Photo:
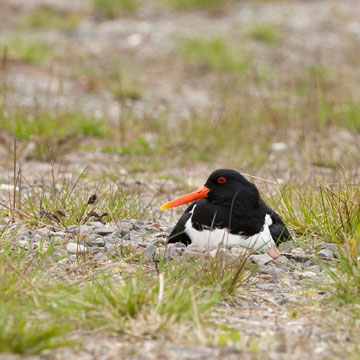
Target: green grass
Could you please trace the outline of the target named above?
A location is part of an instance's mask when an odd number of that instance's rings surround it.
[[[31,153],[26,156],[43,160],[47,160],[52,157],[56,158],[67,152],[69,149],[73,149],[76,143],[83,137],[101,137],[109,134],[109,126],[105,119],[86,115],[81,111],[57,113],[41,110],[28,111],[18,108],[9,112],[4,106],[0,110],[0,129],[9,135],[21,140],[32,141],[35,146]]]
[[[130,13],[134,13],[138,10],[139,4],[138,0],[92,0],[93,4],[95,10],[103,14],[106,18],[113,19],[123,14]]]
[[[142,81],[140,80],[141,70],[134,71],[130,71],[127,69],[123,69],[119,61],[114,60],[111,65],[111,69],[107,76],[108,80],[105,85],[110,91],[114,97],[118,100],[128,99],[135,100],[141,100],[144,95],[144,91]]]
[[[38,250],[26,250],[12,247],[10,238],[3,237],[0,247],[0,290],[2,294],[0,301],[0,352],[27,354],[41,354],[44,350],[76,344],[71,334],[87,333],[91,329],[100,328],[103,335],[117,335],[125,338],[136,330],[137,339],[165,339],[176,341],[181,331],[183,339],[193,341],[210,326],[209,317],[216,305],[227,298],[243,285],[244,279],[248,278],[247,271],[243,266],[229,268],[212,262],[219,261],[210,258],[199,261],[160,262],[158,266],[148,265],[138,260],[133,260],[130,268],[127,258],[119,258],[116,267],[106,273],[91,266],[91,262],[78,264],[82,276],[76,278],[76,282],[60,280],[66,277],[66,268],[57,263],[56,271],[52,275],[43,271],[50,271],[55,264],[50,255],[55,251],[51,246],[45,254]],[[231,285],[223,288],[222,284]]]
[[[224,3],[229,0],[158,0],[160,4],[174,9],[177,10],[187,10],[199,8],[204,8],[218,4],[220,4]]]
[[[31,186],[31,190],[26,195],[19,198],[16,213],[11,215],[19,219],[21,223],[30,226],[42,226],[50,224],[61,228],[70,225],[79,224],[83,224],[89,221],[102,221],[105,223],[111,221],[118,221],[124,218],[144,218],[151,204],[143,204],[140,200],[140,194],[127,192],[116,182],[111,185],[105,185],[104,180],[96,182],[82,179],[85,174],[84,172],[76,179],[72,179],[68,181],[60,179],[53,179],[53,184],[46,186]],[[26,184],[26,178],[21,181]]]
[[[25,16],[21,19],[21,23],[22,23],[31,28],[40,29],[70,29],[74,28],[78,26],[81,20],[79,16],[74,14],[70,14],[60,13],[53,11],[49,9],[42,9],[33,12]]]
[[[182,38],[177,40],[177,47],[178,51],[186,61],[196,64],[201,67],[205,67],[210,70],[219,72],[238,73],[243,73],[248,69],[252,62],[252,58],[250,54],[239,50],[233,47],[222,37],[217,37],[208,39],[198,38]]]
[[[249,34],[253,39],[258,40],[270,45],[275,45],[281,42],[281,35],[279,31],[279,27],[277,25],[269,23],[258,23],[260,24],[255,24],[251,26],[249,30]]]
[[[40,40],[36,40],[32,39],[30,40],[23,38],[15,38],[8,40],[0,40],[0,54],[4,53],[6,48],[8,57],[11,61],[18,61],[33,64],[43,63],[45,61],[52,58],[54,55],[53,49],[51,47]]]

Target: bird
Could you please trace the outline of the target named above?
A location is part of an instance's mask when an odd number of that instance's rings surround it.
[[[181,242],[187,246],[191,244],[196,247],[207,248],[215,247],[222,244],[227,247],[240,246],[251,249],[255,251],[266,252],[275,259],[281,255],[276,246],[280,243],[292,239],[289,231],[279,215],[263,201],[256,186],[237,171],[232,169],[217,169],[211,173],[204,185],[197,190],[180,197],[161,206],[162,211],[191,202],[174,227],[168,238],[168,243]]]

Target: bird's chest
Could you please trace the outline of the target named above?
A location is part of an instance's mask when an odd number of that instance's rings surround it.
[[[229,214],[227,214],[227,219],[218,212],[209,210],[199,211],[203,209],[197,209],[195,205],[191,212],[191,215],[185,224],[185,232],[189,237],[193,245],[204,248],[215,247],[221,244],[228,247],[241,246],[258,250],[262,250],[266,251],[275,245],[270,232],[269,227],[272,222],[270,216],[266,215],[261,224],[248,224],[253,220],[258,221],[258,219],[252,219],[249,217],[246,219],[231,219],[231,222],[238,221],[238,224],[230,223],[231,229],[229,232]]]

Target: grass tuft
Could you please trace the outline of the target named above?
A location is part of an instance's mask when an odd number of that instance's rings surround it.
[[[39,40],[33,40],[29,41],[21,38],[16,38],[9,41],[0,41],[0,54],[4,53],[6,47],[8,56],[10,60],[23,62],[33,64],[41,63],[53,57],[53,52],[52,48],[48,45],[44,43]]]
[[[138,10],[139,4],[137,0],[92,0],[95,9],[103,14],[106,18],[113,19],[124,13],[134,13]]]
[[[222,72],[230,72],[243,73],[248,69],[252,62],[252,57],[247,53],[237,50],[229,45],[223,37],[216,37],[211,39],[193,38],[182,38],[178,40],[177,45],[178,50],[185,60],[196,63],[213,71]]]
[[[41,29],[69,29],[76,28],[79,24],[81,20],[80,17],[74,14],[68,14],[60,13],[53,11],[49,9],[42,9],[33,12],[23,17],[20,21],[30,28]]]
[[[253,39],[261,41],[269,45],[275,45],[281,42],[281,37],[278,26],[276,24],[266,23],[258,23],[260,24],[255,24],[250,27],[249,32],[250,35]]]

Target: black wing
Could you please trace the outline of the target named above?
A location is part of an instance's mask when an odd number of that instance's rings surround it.
[[[192,203],[185,211],[179,220],[170,234],[168,238],[168,243],[173,243],[180,242],[186,244],[184,245],[188,245],[191,243],[191,239],[189,237],[185,232],[185,225],[188,220],[191,216],[190,212],[195,204],[196,203]]]
[[[277,245],[282,242],[286,241],[291,240],[291,236],[287,228],[284,223],[280,217],[275,211],[265,204],[267,212],[270,216],[272,220],[272,225],[269,227],[272,237]]]

